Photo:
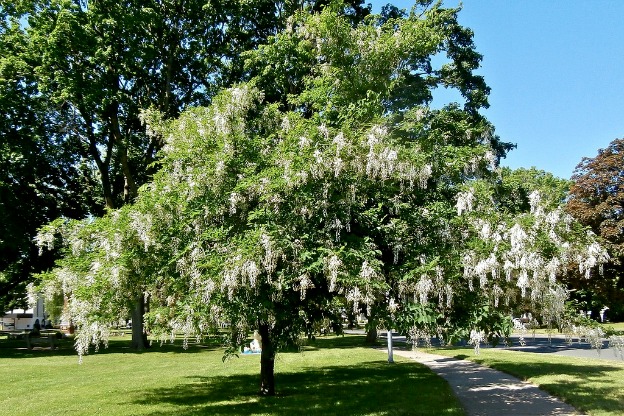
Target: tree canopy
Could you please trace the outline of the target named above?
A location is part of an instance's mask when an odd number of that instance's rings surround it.
[[[149,179],[162,142],[160,137],[146,135],[140,116],[141,109],[157,110],[165,119],[175,117],[187,106],[207,105],[219,89],[249,76],[243,67],[242,52],[255,47],[284,27],[286,17],[301,8],[321,9],[326,1],[249,2],[132,0],[123,2],[102,0],[92,1],[47,0],[43,1],[0,1],[0,107],[4,116],[0,128],[3,175],[0,208],[6,219],[2,230],[1,293],[8,295],[6,305],[23,297],[23,289],[33,273],[49,267],[52,256],[38,257],[31,241],[37,228],[59,216],[79,219],[89,215],[98,216],[133,200],[139,187]],[[351,1],[344,9],[344,14],[354,23],[364,18],[370,10],[359,1]]]
[[[479,109],[487,105],[488,86],[474,72],[481,60],[472,43],[472,33],[457,23],[457,9],[446,9],[438,4],[414,10],[407,16],[370,16],[356,24],[339,12],[342,5],[333,3],[318,14],[296,13],[283,30],[259,48],[244,55],[252,80],[220,92],[208,106],[186,109],[175,121],[163,122],[155,112],[148,113],[149,130],[165,141],[159,170],[141,190],[135,202],[98,219],[79,222],[58,221],[40,232],[40,245],[53,245],[59,231],[67,242],[66,255],[48,280],[47,291],[63,291],[69,299],[69,312],[79,329],[76,341],[79,354],[87,354],[90,342],[106,341],[109,328],[128,307],[127,293],[149,296],[150,310],[145,318],[148,331],[164,340],[180,330],[188,338],[229,324],[234,352],[244,341],[249,330],[257,328],[262,338],[261,392],[274,394],[274,360],[277,349],[293,342],[319,320],[338,321],[344,306],[372,313],[375,307],[387,326],[402,325],[414,335],[435,333],[443,339],[469,338],[474,342],[505,335],[510,320],[505,317],[517,303],[532,305],[553,320],[566,294],[556,278],[570,258],[589,269],[603,261],[604,251],[564,213],[542,202],[539,193],[530,193],[528,209],[504,210],[502,205],[521,206],[506,196],[497,198],[498,161],[511,146],[500,141]],[[429,108],[434,88],[443,86],[461,91],[465,102],[438,109]],[[436,69],[431,58],[444,53],[448,61]]]
[[[591,291],[587,291],[583,284],[574,281],[570,282],[579,290],[583,291],[582,295],[589,304],[585,306],[596,311],[605,306],[611,308],[609,313],[610,317],[624,316],[624,282],[621,271],[621,267],[624,256],[624,213],[623,209],[624,199],[624,190],[621,185],[624,180],[624,140],[616,139],[610,143],[606,149],[600,149],[594,158],[584,158],[575,169],[567,207],[568,212],[602,238],[611,256],[611,261],[606,266],[606,277],[594,280]]]
[[[28,41],[15,23],[3,18],[0,22],[0,48],[3,52],[0,58],[0,134],[0,213],[2,220],[0,227],[0,311],[25,306],[25,288],[32,274],[49,268],[53,263],[53,255],[38,256],[33,240],[39,227],[62,215],[73,217],[84,217],[95,196],[90,193],[94,188],[89,181],[91,169],[74,155],[72,149],[64,144],[60,133],[56,127],[59,115],[55,108],[39,94],[35,77],[32,71],[34,59],[26,52]]]

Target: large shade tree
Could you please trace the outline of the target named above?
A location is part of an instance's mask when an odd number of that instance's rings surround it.
[[[0,14],[0,99],[0,202],[0,214],[2,221],[0,228],[0,313],[13,307],[25,307],[25,289],[33,273],[39,272],[53,265],[53,255],[38,256],[33,240],[39,227],[61,215],[76,217],[83,217],[97,197],[89,192],[93,190],[91,169],[75,154],[75,150],[63,143],[62,133],[55,127],[59,114],[37,91],[37,83],[31,68],[37,60],[25,53],[29,43],[17,23]]]
[[[587,285],[578,279],[570,279],[570,284],[579,290],[579,299],[586,302],[586,307],[596,313],[604,306],[610,307],[609,316],[616,318],[624,316],[624,277],[621,272],[624,258],[624,190],[622,185],[624,180],[624,139],[615,139],[607,148],[599,150],[597,156],[584,158],[575,169],[567,207],[568,212],[602,238],[611,256],[611,260],[605,267],[605,275],[592,281],[591,290],[587,290]]]
[[[600,249],[589,259],[590,238],[555,214],[549,216],[535,193],[531,197],[531,209],[518,218],[500,210],[494,202],[497,162],[509,147],[493,134],[493,128],[477,111],[487,104],[487,86],[474,72],[481,61],[473,46],[471,32],[457,23],[457,9],[445,9],[438,5],[413,10],[408,16],[369,17],[357,25],[339,13],[341,5],[335,4],[318,14],[294,14],[285,30],[245,58],[254,79],[218,94],[210,106],[186,110],[174,122],[162,122],[155,113],[149,113],[150,130],[164,141],[162,167],[143,188],[135,202],[94,221],[58,222],[41,231],[40,244],[53,246],[57,232],[64,235],[67,253],[47,282],[48,292],[63,291],[69,298],[69,312],[79,328],[76,343],[79,354],[87,354],[90,343],[104,342],[126,303],[122,294],[140,284],[152,307],[145,321],[150,332],[163,340],[180,331],[188,338],[229,324],[232,350],[239,348],[252,328],[262,336],[261,393],[274,395],[274,359],[279,347],[295,342],[316,320],[334,317],[343,301],[356,310],[382,309],[388,326],[402,319],[415,332],[429,329],[422,325],[435,312],[435,330],[446,339],[459,332],[488,335],[504,334],[501,307],[528,295],[536,305],[562,294],[555,278],[566,258],[574,257],[588,267],[599,261]],[[466,101],[439,109],[429,108],[434,88],[441,86],[458,89]],[[449,61],[435,69],[431,58],[444,53]]]
[[[148,165],[153,162],[162,143],[158,137],[146,135],[140,119],[140,109],[153,108],[167,118],[176,117],[182,109],[192,105],[205,105],[219,89],[245,77],[241,52],[254,48],[282,28],[288,15],[309,3],[311,7],[320,8],[325,2],[270,2],[262,0],[248,2],[192,1],[165,0],[95,1],[46,0],[40,1],[0,2],[0,11],[9,32],[21,35],[22,41],[19,48],[11,47],[6,50],[18,58],[28,57],[34,82],[34,90],[24,92],[29,95],[42,95],[56,112],[56,127],[66,134],[58,137],[76,144],[76,152],[90,161],[98,170],[105,207],[112,209],[135,198],[138,187],[149,177]],[[346,12],[355,22],[366,14],[368,9],[355,0]],[[93,214],[103,213],[103,206]]]
[[[286,16],[303,7],[321,9],[326,1],[299,1],[269,2],[264,0],[223,2],[165,0],[95,1],[47,0],[43,1],[0,1],[0,42],[2,53],[0,68],[0,104],[4,118],[0,123],[3,171],[1,209],[5,219],[1,243],[0,281],[7,296],[7,303],[23,300],[23,289],[35,273],[50,264],[51,256],[37,257],[32,238],[37,228],[57,217],[82,218],[88,215],[98,216],[133,200],[139,187],[149,179],[162,142],[160,137],[147,135],[140,118],[140,110],[150,108],[160,113],[165,119],[175,117],[187,106],[207,104],[220,88],[246,77],[241,52],[255,47],[284,27]],[[343,12],[354,23],[364,18],[370,10],[357,0],[348,3]],[[141,327],[137,324],[134,345],[142,347]],[[143,308],[141,290],[137,287],[137,317]]]
[[[278,8],[285,5],[265,2],[212,2],[207,8],[205,1],[93,1],[48,0],[40,1],[0,2],[0,13],[3,17],[3,42],[7,44],[7,59],[26,63],[17,71],[4,73],[8,86],[20,86],[20,102],[43,102],[39,119],[20,119],[13,129],[22,132],[38,128],[40,134],[28,138],[43,150],[53,149],[46,142],[69,150],[71,169],[82,160],[86,165],[88,175],[79,178],[83,187],[95,191],[91,185],[95,178],[100,191],[90,197],[93,203],[81,212],[59,212],[46,218],[33,217],[30,223],[39,226],[62,214],[74,218],[103,214],[105,209],[114,209],[136,197],[138,187],[147,180],[161,142],[159,138],[146,135],[139,116],[140,108],[154,108],[166,117],[174,117],[186,106],[207,103],[217,87],[241,76],[238,54],[264,40],[282,25]],[[133,344],[137,348],[144,348],[140,316],[145,306],[138,286]],[[22,285],[31,278],[27,273],[20,276],[13,274],[12,283]],[[44,152],[44,157],[60,165],[59,152]],[[18,238],[26,237],[36,229],[31,227]],[[44,192],[44,198],[54,198],[54,192]],[[256,12],[256,7],[265,10],[264,14]],[[38,169],[35,163],[26,169]]]

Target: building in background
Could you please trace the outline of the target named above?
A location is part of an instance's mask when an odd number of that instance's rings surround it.
[[[46,317],[43,298],[38,298],[34,308],[28,309],[16,309],[6,312],[0,319],[0,330],[5,331],[18,331],[31,330],[37,327],[41,328],[45,327],[46,321],[45,322]]]

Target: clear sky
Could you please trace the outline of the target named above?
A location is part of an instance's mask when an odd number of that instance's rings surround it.
[[[483,112],[496,128],[496,133],[504,140],[518,145],[501,164],[513,168],[534,166],[564,178],[569,178],[582,157],[595,157],[599,148],[605,148],[615,138],[624,138],[624,0],[463,0],[459,20],[461,24],[473,29],[476,48],[483,56],[482,67],[479,71],[491,88],[490,108]],[[374,12],[379,12],[382,5],[390,2],[400,8],[411,9],[412,1],[377,1],[372,2]],[[445,0],[444,4],[453,7],[458,5],[458,0]]]

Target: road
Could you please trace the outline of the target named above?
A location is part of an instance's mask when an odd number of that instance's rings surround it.
[[[617,352],[614,348],[608,348],[608,341],[603,339],[603,348],[600,350],[592,349],[588,342],[574,342],[570,344],[566,341],[565,336],[558,334],[551,335],[550,341],[547,335],[541,334],[536,334],[535,337],[531,336],[525,337],[525,345],[521,347],[518,335],[511,335],[512,345],[510,346],[501,345],[494,347],[483,345],[480,348],[496,348],[535,353],[544,353],[567,356],[572,356],[584,358],[591,358],[603,360],[614,360],[624,362],[624,357]],[[406,337],[395,333],[393,336],[393,342],[399,344],[406,343]],[[386,340],[386,331],[380,331],[380,338]],[[436,346],[435,338],[432,345]]]

